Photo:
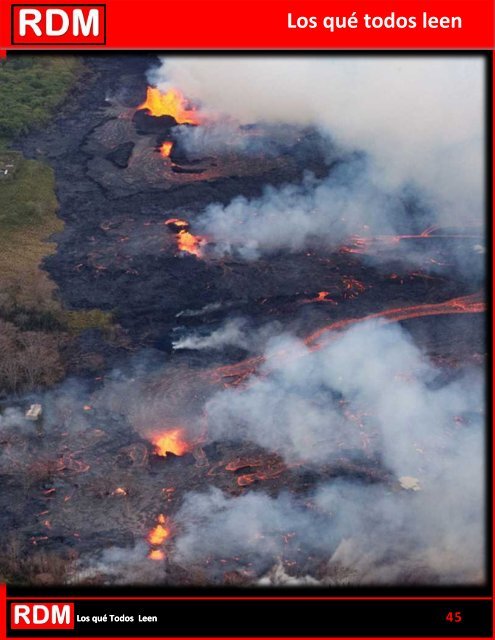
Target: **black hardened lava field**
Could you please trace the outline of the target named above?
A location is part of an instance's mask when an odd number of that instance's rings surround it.
[[[83,56],[84,71],[45,125],[17,135],[11,148],[52,168],[61,228],[49,237],[56,247],[40,264],[54,284],[51,296],[69,314],[98,314],[106,320],[72,332],[60,349],[65,371],[55,383],[2,392],[0,410],[0,524],[4,572],[9,580],[37,584],[296,585],[483,584],[484,576],[485,282],[485,225],[483,213],[468,201],[464,217],[439,215],[436,201],[413,182],[391,186],[370,169],[373,145],[352,144],[312,117],[242,119],[208,108],[178,84],[153,84],[162,62],[152,55]],[[377,126],[372,135],[378,146],[385,135]],[[419,150],[414,166],[428,163]],[[238,100],[256,101],[248,92]]]

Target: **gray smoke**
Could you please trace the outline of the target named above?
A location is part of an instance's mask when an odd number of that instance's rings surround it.
[[[248,155],[275,154],[276,150],[274,146],[270,146],[267,142],[266,136],[260,137],[259,130],[251,130],[241,126],[238,121],[222,118],[221,120],[215,119],[209,121],[207,126],[188,127],[178,126],[173,129],[174,138],[191,158],[232,153],[240,153]]]
[[[211,440],[226,437],[251,440],[268,449],[282,453],[289,462],[313,461],[321,462],[338,453],[341,448],[354,449],[366,432],[393,471],[401,475],[415,475],[424,464],[425,456],[440,457],[449,449],[447,434],[455,423],[455,417],[466,413],[478,415],[483,406],[482,383],[474,373],[443,385],[435,383],[440,373],[423,355],[406,332],[397,325],[382,325],[378,322],[366,322],[347,331],[321,350],[312,352],[301,341],[289,336],[270,341],[261,375],[253,377],[246,389],[226,389],[215,394],[206,404]],[[348,415],[360,416],[364,414],[363,420],[350,421]]]
[[[363,233],[365,228],[379,229],[382,234],[396,234],[396,219],[405,216],[404,206],[398,194],[391,196],[376,188],[370,180],[368,172],[361,159],[357,159],[337,169],[325,180],[317,180],[313,175],[308,173],[301,184],[286,185],[280,188],[266,187],[262,197],[249,200],[245,197],[239,196],[226,206],[215,204],[208,206],[198,220],[198,230],[214,240],[216,254],[236,253],[245,259],[257,259],[260,255],[283,249],[298,251],[307,246],[331,248],[337,247],[354,234]]]
[[[161,67],[150,72],[150,81],[164,89],[174,83],[218,122],[218,113],[227,114],[229,124],[224,143],[237,138],[232,123],[266,122],[316,126],[344,150],[364,152],[368,162],[365,171],[350,167],[358,180],[351,185],[332,182],[267,190],[263,198],[251,201],[236,199],[230,205],[209,207],[203,217],[203,231],[220,244],[221,250],[230,251],[238,245],[246,257],[257,257],[258,253],[279,248],[297,249],[307,244],[313,235],[334,247],[345,234],[360,233],[365,224],[375,233],[401,232],[403,214],[397,201],[406,192],[413,192],[430,212],[430,221],[444,226],[455,224],[481,225],[484,206],[483,125],[483,59],[470,57],[387,57],[222,58],[203,56],[199,58],[178,56],[163,59]],[[210,132],[184,132],[198,152],[203,137],[206,149],[221,148],[222,130],[215,124]]]
[[[206,494],[189,494],[175,519],[182,533],[176,542],[177,560],[196,562],[210,558],[212,571],[226,568],[213,559],[243,557],[258,577],[260,571],[272,575],[277,562],[318,554],[329,558],[320,579],[329,584],[350,580],[353,584],[410,582],[477,583],[483,581],[484,480],[483,385],[477,372],[469,371],[447,382],[400,327],[368,323],[352,328],[319,351],[312,352],[296,339],[286,336],[271,344],[264,367],[245,387],[220,391],[206,403],[210,438],[250,439],[270,451],[281,453],[289,464],[329,464],[343,454],[380,460],[390,474],[387,483],[375,484],[339,481],[320,484],[310,499],[283,494],[275,498],[262,493],[249,493],[237,498],[227,497],[215,489]],[[405,491],[399,482],[406,476],[418,480],[419,491]]]
[[[264,348],[269,338],[280,332],[280,328],[279,323],[273,323],[263,326],[256,330],[250,329],[248,321],[243,318],[232,318],[225,321],[221,326],[214,330],[207,332],[193,331],[182,336],[172,343],[173,349],[178,350],[186,349],[193,350],[217,350],[226,347],[238,347],[247,350],[252,351]]]
[[[235,318],[227,321],[219,328],[206,334],[197,332],[192,332],[172,342],[173,349],[177,350],[186,349],[196,350],[215,349],[221,349],[226,346],[235,346],[243,348],[247,348],[248,342],[246,331],[246,321],[239,318]]]
[[[149,547],[143,540],[135,544],[133,548],[125,547],[110,547],[96,554],[88,554],[81,559],[76,573],[72,581],[74,583],[89,583],[93,580],[101,580],[103,575],[106,583],[129,585],[129,576],[131,575],[133,584],[157,584],[163,582],[165,574],[163,564],[154,562],[148,558]]]

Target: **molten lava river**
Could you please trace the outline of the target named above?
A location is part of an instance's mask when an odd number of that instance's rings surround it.
[[[394,222],[383,229],[339,219],[323,224],[335,204],[331,190],[343,167],[354,170],[355,155],[333,147],[317,128],[282,123],[239,125],[171,85],[148,85],[149,56],[86,58],[88,76],[46,128],[23,135],[17,143],[27,157],[42,156],[53,168],[64,229],[57,234],[56,248],[43,264],[67,317],[54,381],[2,391],[0,409],[0,531],[0,573],[11,583],[104,585],[131,584],[328,587],[367,585],[483,584],[485,317],[485,245],[482,219],[457,227],[441,224],[436,211],[385,195]],[[36,362],[38,352],[26,331],[23,357]],[[29,327],[48,323],[41,311]],[[327,188],[326,200],[313,194]]]

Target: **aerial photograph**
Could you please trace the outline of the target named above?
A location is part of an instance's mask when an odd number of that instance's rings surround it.
[[[484,586],[487,579],[487,258],[487,59],[483,55],[411,54],[173,54],[161,53],[27,54],[22,51],[0,61],[0,583],[35,586],[143,586],[316,589]]]

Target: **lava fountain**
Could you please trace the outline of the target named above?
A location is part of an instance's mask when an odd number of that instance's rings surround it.
[[[151,547],[147,557],[152,560],[159,561],[165,559],[165,552],[160,548],[170,536],[170,529],[166,517],[162,514],[160,514],[157,519],[157,525],[148,533],[147,540]]]
[[[151,545],[156,546],[163,544],[170,534],[170,530],[167,526],[167,521],[164,515],[160,514],[157,520],[157,524],[150,532],[148,536],[148,541]]]
[[[155,452],[160,456],[166,457],[168,453],[180,456],[190,451],[192,447],[187,441],[185,437],[185,430],[180,427],[176,427],[155,435],[152,438],[152,442],[155,448]]]
[[[172,88],[163,93],[157,87],[148,87],[147,90],[146,100],[136,109],[141,110],[147,110],[151,116],[157,117],[169,115],[173,117],[178,124],[189,124],[196,125],[200,124],[200,118],[195,108],[188,108],[187,101],[178,89]]]
[[[165,221],[165,223],[170,229],[176,233],[177,245],[179,251],[185,252],[194,255],[197,257],[202,257],[202,251],[201,247],[204,242],[204,237],[193,235],[189,230],[189,224],[187,221],[176,218],[172,218]]]

